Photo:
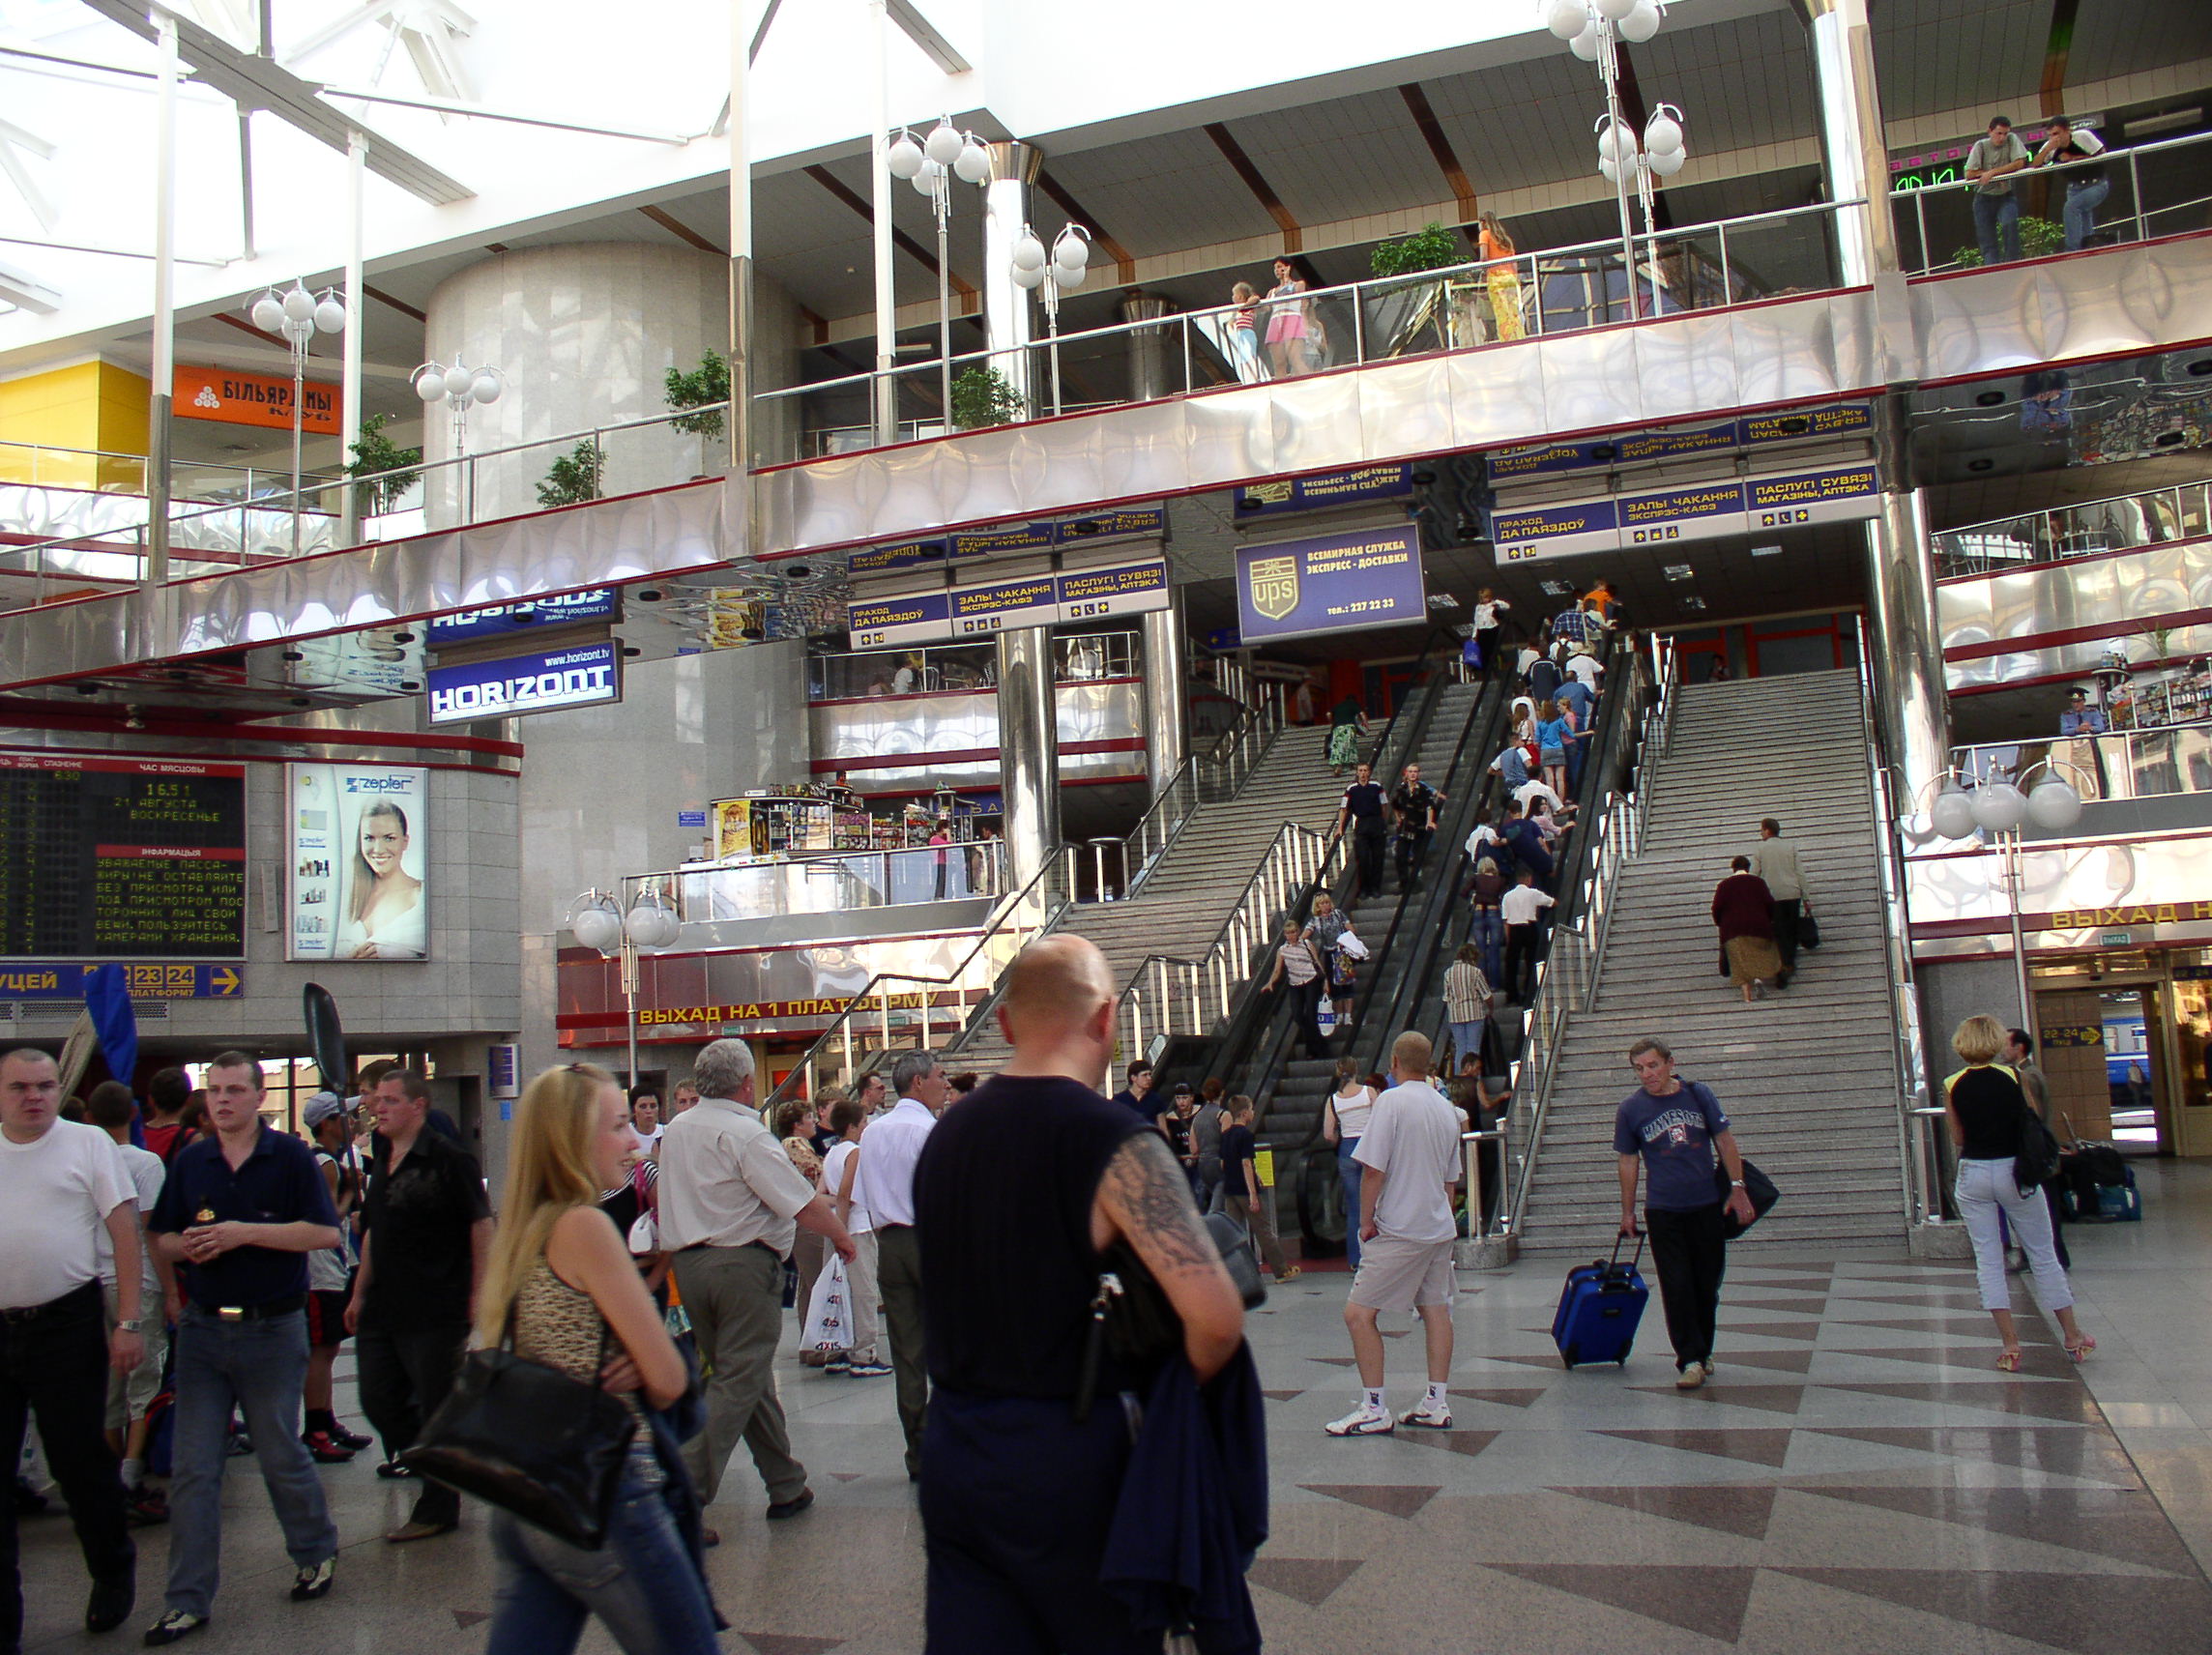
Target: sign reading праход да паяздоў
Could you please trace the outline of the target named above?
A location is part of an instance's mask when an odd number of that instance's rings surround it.
[[[1236,555],[1240,637],[1246,644],[1372,627],[1421,623],[1426,620],[1426,599],[1417,526],[1410,524],[1238,548]]]
[[[621,700],[620,644],[606,639],[570,647],[431,668],[427,675],[428,719],[432,725],[482,718],[509,716],[613,702]]]

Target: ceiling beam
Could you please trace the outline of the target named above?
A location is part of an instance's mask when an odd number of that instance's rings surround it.
[[[1094,242],[1114,259],[1118,267],[1116,278],[1118,284],[1125,284],[1133,278],[1135,256],[1103,227],[1094,216],[1087,212],[1065,189],[1048,173],[1040,169],[1035,187],[1073,219],[1080,222],[1091,231]]]
[[[803,169],[804,173],[869,223],[873,225],[873,209],[865,199],[846,186],[824,166],[812,163]],[[933,277],[938,274],[937,258],[905,231],[894,228],[892,234],[894,244],[926,269]],[[973,297],[975,290],[954,273],[947,271],[946,276],[949,286],[965,299]]]
[[[2065,82],[2071,47],[2079,11],[2079,0],[2052,0],[2051,21],[2046,44],[2046,53],[2039,85],[2039,110],[2045,118],[2065,113]]]
[[[268,58],[241,51],[187,16],[173,14],[180,55],[192,69],[194,78],[232,99],[244,110],[266,110],[341,155],[348,153],[350,133],[359,131],[368,137],[367,167],[379,176],[435,206],[472,198],[474,191],[391,140],[373,133],[359,121],[322,100],[316,86]],[[150,43],[160,37],[142,0],[82,0],[94,11]]]
[[[728,256],[726,249],[706,236],[686,225],[665,210],[654,205],[645,205],[638,209],[642,215],[697,249],[724,257]]]
[[[1399,92],[1416,128],[1427,145],[1457,203],[1463,224],[1472,224],[1477,215],[1476,193],[1424,91],[1417,82],[1400,84]]]
[[[367,296],[407,316],[419,323],[426,324],[427,318],[424,311],[397,298],[390,293],[364,281],[362,289]]]
[[[1302,251],[1302,227],[1282,202],[1254,162],[1222,123],[1207,123],[1204,131],[1250,191],[1274,220],[1283,235],[1282,251],[1294,254]]]
[[[890,18],[907,37],[946,74],[970,73],[973,67],[921,14],[910,0],[887,0],[887,11]]]

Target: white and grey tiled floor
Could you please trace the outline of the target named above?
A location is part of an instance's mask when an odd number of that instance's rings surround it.
[[[1346,1277],[1319,1272],[1280,1290],[1252,1328],[1272,1412],[1273,1534],[1252,1575],[1269,1649],[1304,1655],[1405,1652],[1940,1652],[1944,1655],[2201,1655],[2212,1642],[2212,1166],[2145,1167],[2143,1225],[2070,1230],[2083,1325],[2101,1341],[2096,1357],[2077,1370],[2031,1311],[2029,1361],[2017,1379],[1994,1372],[1996,1342],[1964,1267],[1913,1265],[1901,1251],[1815,1258],[1741,1249],[1732,1263],[1717,1380],[1702,1394],[1675,1394],[1656,1305],[1629,1368],[1561,1372],[1546,1333],[1558,1271],[1538,1263],[1463,1282],[1452,1433],[1333,1442],[1319,1428],[1346,1405],[1352,1384],[1339,1312]],[[725,1647],[770,1655],[895,1655],[919,1648],[920,1532],[901,1466],[888,1384],[804,1374],[792,1364],[783,1389],[821,1503],[799,1522],[767,1525],[750,1467],[734,1468],[711,1569],[733,1632]],[[366,1458],[326,1472],[347,1546],[336,1591],[320,1605],[285,1602],[289,1573],[248,1460],[233,1461],[224,1590],[200,1650],[315,1655],[475,1646],[491,1599],[480,1513],[454,1538],[396,1549],[377,1539],[405,1496],[374,1479]],[[158,1608],[166,1538],[141,1530],[142,1611],[111,1639],[73,1632],[85,1583],[63,1520],[26,1524],[27,1648],[57,1651],[131,1646]],[[1418,1388],[1419,1337],[1390,1341],[1394,1402]]]

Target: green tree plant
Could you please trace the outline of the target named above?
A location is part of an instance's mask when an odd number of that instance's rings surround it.
[[[723,435],[725,428],[723,409],[715,404],[727,404],[732,394],[728,359],[711,348],[704,352],[698,367],[686,373],[672,366],[665,374],[664,389],[667,406],[679,416],[670,421],[675,430],[701,437],[701,473],[709,472],[708,453],[710,444]],[[691,409],[706,409],[699,413],[683,413]]]
[[[2022,258],[2028,259],[2050,256],[2064,249],[2064,233],[2062,224],[2045,218],[2023,217],[2018,221]],[[1978,245],[1961,247],[1952,256],[1951,266],[1955,268],[1979,268],[1984,261]]]
[[[963,371],[952,383],[952,421],[958,429],[972,430],[1012,422],[1025,418],[1027,411],[1025,400],[1006,378],[995,368],[978,365]]]
[[[1380,244],[1371,251],[1371,267],[1373,275],[1383,277],[1406,276],[1466,263],[1468,259],[1455,231],[1434,220],[1420,230],[1399,240]]]
[[[393,416],[373,413],[364,419],[351,448],[352,458],[343,470],[356,480],[356,512],[364,516],[380,515],[391,510],[414,479],[406,474],[421,466],[424,454],[420,448],[401,449],[383,434],[384,427],[393,422]]]
[[[552,462],[545,479],[536,488],[539,506],[549,508],[580,504],[600,498],[605,460],[603,452],[590,439],[577,444],[568,454],[558,457]]]

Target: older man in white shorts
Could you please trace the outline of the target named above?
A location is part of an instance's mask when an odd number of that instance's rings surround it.
[[[1364,1250],[1344,1313],[1364,1391],[1353,1411],[1325,1426],[1326,1434],[1338,1437],[1391,1434],[1395,1424],[1433,1429],[1451,1427],[1447,1388],[1453,1353],[1453,1199],[1462,1176],[1461,1121],[1449,1102],[1427,1081],[1432,1056],[1428,1038],[1411,1031],[1400,1034],[1392,1048],[1392,1087],[1379,1097],[1353,1158],[1363,1168],[1358,1227]],[[1425,1329],[1428,1385],[1420,1404],[1394,1419],[1384,1402],[1384,1348],[1378,1316],[1417,1310]]]

